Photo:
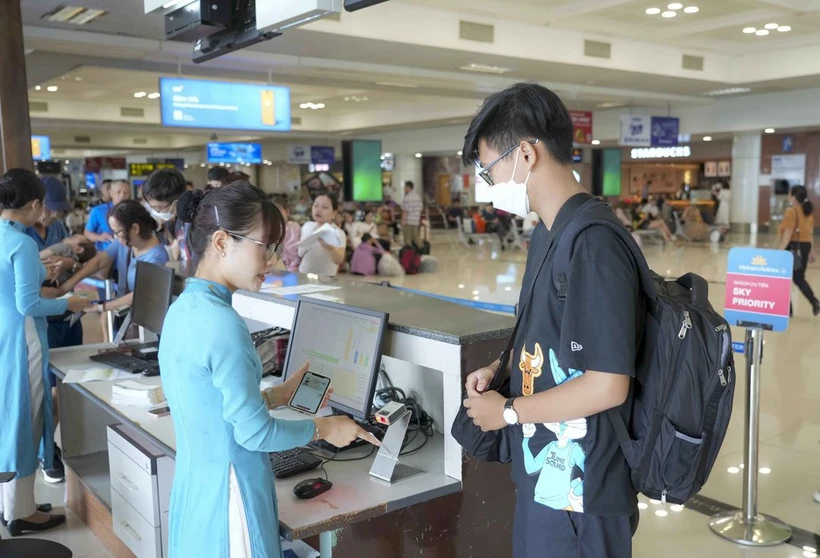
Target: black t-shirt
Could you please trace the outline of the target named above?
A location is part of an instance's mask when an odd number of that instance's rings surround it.
[[[568,201],[559,212],[551,233],[541,222],[533,232],[519,303],[523,309],[511,359],[511,396],[526,396],[548,390],[583,374],[586,370],[634,376],[637,340],[645,310],[636,266],[627,246],[608,228],[601,226],[588,227],[576,238],[567,275],[568,287],[565,303],[560,301],[553,282],[553,261],[561,233],[575,211],[590,196],[580,193]],[[531,495],[535,502],[551,508],[602,515],[633,514],[638,500],[630,482],[629,470],[613,428],[605,412],[597,415],[561,423],[508,426],[513,450],[513,477],[520,494]],[[620,411],[628,422],[632,394]],[[531,287],[534,292],[526,308],[522,306]],[[542,262],[544,267],[535,279]]]

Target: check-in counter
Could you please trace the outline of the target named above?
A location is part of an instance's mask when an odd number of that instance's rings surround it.
[[[276,326],[290,329],[299,295],[389,313],[389,323],[384,342],[382,363],[393,384],[412,394],[434,420],[436,433],[422,449],[401,459],[424,473],[388,485],[367,475],[374,456],[357,461],[329,462],[325,466],[334,488],[313,500],[296,500],[292,490],[297,481],[316,475],[316,471],[276,482],[281,535],[289,539],[302,539],[322,551],[323,556],[479,556],[509,554],[514,492],[507,467],[465,458],[459,445],[450,435],[450,425],[461,403],[464,378],[468,373],[496,359],[506,343],[514,322],[511,318],[383,286],[340,279],[320,279],[285,273],[274,276],[261,293],[237,292],[232,302],[253,329]],[[59,384],[62,445],[67,470],[69,507],[86,521],[115,555],[167,556],[168,497],[172,483],[175,440],[171,417],[154,418],[145,411],[111,402],[112,382]],[[70,370],[95,367],[89,357],[103,346],[85,346],[51,351],[51,367],[60,378]],[[282,419],[299,418],[289,410],[277,410],[272,413]],[[345,451],[345,458],[368,454],[368,448]],[[161,378],[139,378],[140,383],[161,383]]]

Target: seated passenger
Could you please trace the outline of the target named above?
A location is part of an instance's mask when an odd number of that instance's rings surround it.
[[[369,276],[376,275],[379,260],[384,253],[384,250],[377,240],[371,237],[371,235],[366,233],[362,237],[361,242],[354,252],[350,264],[350,270],[352,274],[357,275]]]

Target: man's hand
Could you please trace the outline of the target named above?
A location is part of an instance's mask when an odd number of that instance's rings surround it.
[[[468,409],[467,414],[472,418],[475,425],[479,427],[485,432],[499,430],[508,425],[503,417],[503,411],[506,400],[507,399],[496,391],[490,391],[475,397],[466,398],[463,403],[464,407]]]
[[[498,364],[497,362],[486,367],[473,372],[469,374],[466,380],[465,385],[467,396],[471,398],[478,397],[486,390],[496,371]]]

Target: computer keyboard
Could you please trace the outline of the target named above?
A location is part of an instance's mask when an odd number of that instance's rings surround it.
[[[133,373],[140,373],[145,371],[158,369],[158,362],[139,359],[119,352],[109,352],[90,356],[91,360]]]
[[[276,478],[282,479],[315,469],[324,461],[306,451],[297,448],[278,452],[272,452],[270,455],[271,465]]]

